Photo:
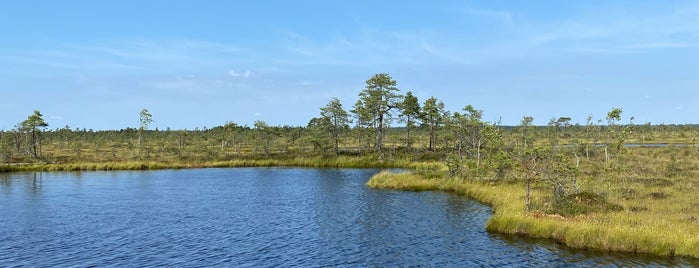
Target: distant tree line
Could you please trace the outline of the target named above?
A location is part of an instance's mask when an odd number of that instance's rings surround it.
[[[358,94],[358,100],[348,111],[338,98],[332,98],[306,126],[275,126],[256,120],[252,126],[243,126],[231,121],[215,127],[189,130],[149,129],[155,118],[145,107],[139,113],[139,127],[97,131],[66,127],[50,130],[40,111],[35,111],[9,131],[0,131],[0,163],[60,163],[128,161],[194,162],[276,158],[358,156],[371,157],[377,161],[391,161],[398,158],[413,161],[428,161],[445,163],[450,177],[481,180],[523,181],[526,188],[526,207],[530,209],[530,192],[533,185],[548,185],[555,200],[562,200],[567,196],[578,193],[584,183],[580,175],[597,176],[599,172],[619,172],[624,170],[628,141],[639,145],[656,142],[681,142],[694,144],[699,133],[699,127],[692,125],[634,125],[632,116],[624,125],[621,108],[612,108],[605,117],[595,121],[592,116],[587,117],[585,125],[571,124],[572,118],[565,116],[551,118],[546,126],[535,126],[533,117],[524,115],[518,126],[503,126],[498,122],[488,122],[483,119],[484,112],[471,105],[465,105],[460,111],[447,111],[443,102],[433,96],[421,101],[409,91],[402,95],[397,83],[389,74],[379,73],[369,78]],[[671,161],[668,170],[677,170],[676,159]]]
[[[170,153],[179,157],[210,159],[250,156],[263,157],[306,154],[328,154],[341,155],[376,154],[384,157],[396,151],[447,161],[456,173],[467,168],[477,173],[484,166],[496,166],[500,173],[509,165],[505,159],[512,159],[513,148],[527,148],[544,142],[540,137],[547,137],[546,142],[553,147],[566,143],[582,148],[579,155],[589,159],[602,146],[605,161],[620,157],[624,142],[635,132],[638,144],[649,141],[667,129],[676,129],[682,126],[661,126],[621,124],[622,108],[613,108],[602,121],[588,117],[585,125],[570,125],[571,117],[552,118],[546,127],[533,126],[534,117],[524,116],[519,126],[502,126],[497,122],[484,122],[483,117],[484,112],[471,105],[465,105],[461,111],[451,112],[446,110],[443,102],[434,97],[421,101],[409,91],[401,96],[397,83],[389,74],[380,73],[368,78],[364,88],[358,94],[358,101],[347,111],[338,98],[332,98],[306,126],[272,126],[263,121],[255,121],[252,127],[229,122],[211,129],[177,130],[149,130],[154,117],[146,108],[139,111],[139,127],[108,131],[96,131],[66,127],[49,131],[41,113],[37,110],[9,131],[0,131],[0,158],[3,162],[56,161],[69,160],[71,156],[82,161],[92,155],[98,160],[109,160],[102,151],[112,152],[112,160],[139,159]],[[51,148],[49,155],[44,155],[42,150],[46,145]],[[90,148],[99,154],[86,154]]]

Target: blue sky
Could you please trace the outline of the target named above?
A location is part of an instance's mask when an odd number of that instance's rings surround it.
[[[349,110],[368,78],[379,71],[392,74],[402,92],[412,91],[421,101],[433,95],[444,102],[449,110],[458,111],[469,103],[484,111],[486,120],[516,125],[524,115],[534,116],[536,124],[546,124],[551,117],[567,116],[582,124],[588,115],[601,120],[612,107],[622,107],[625,123],[632,115],[637,123],[699,123],[699,1],[302,1],[7,1],[0,12],[0,129],[9,129],[39,108],[52,129],[66,126],[93,129],[118,129],[138,126],[138,112],[145,107],[154,115],[153,127],[180,129],[211,127],[230,121],[251,126],[256,119],[275,125],[305,125],[333,97],[338,97]]]

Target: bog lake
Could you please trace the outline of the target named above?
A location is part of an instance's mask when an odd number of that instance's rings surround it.
[[[0,267],[88,267],[123,266],[278,267],[473,267],[485,267],[693,266],[699,263],[693,259],[655,257],[642,254],[613,253],[572,249],[548,240],[487,233],[484,226],[492,212],[490,207],[463,196],[439,192],[408,192],[370,189],[364,185],[378,169],[246,168],[141,171],[39,172],[0,174]]]

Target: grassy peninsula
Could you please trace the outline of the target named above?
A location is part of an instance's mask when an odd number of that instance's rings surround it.
[[[696,147],[686,148],[635,148],[629,150],[625,168],[608,165],[601,166],[600,173],[582,179],[581,191],[557,202],[552,197],[550,182],[539,181],[531,192],[533,207],[529,212],[525,207],[525,185],[521,179],[503,180],[448,177],[446,165],[401,173],[382,172],[371,178],[367,185],[374,188],[414,191],[427,191],[438,190],[465,195],[492,206],[494,214],[487,224],[487,231],[552,239],[576,248],[647,253],[664,256],[678,256],[699,257],[699,204],[696,200],[696,193],[699,189],[699,177],[694,168],[699,162]],[[670,154],[679,150],[682,160],[663,159],[662,155]],[[669,177],[668,173],[677,172]]]

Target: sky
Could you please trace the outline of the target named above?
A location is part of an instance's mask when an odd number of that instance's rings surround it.
[[[39,109],[51,128],[120,129],[139,126],[139,112],[145,108],[154,116],[151,128],[191,129],[216,127],[228,121],[250,126],[258,119],[273,125],[305,126],[335,96],[350,110],[368,78],[377,73],[388,73],[396,80],[401,93],[412,91],[422,102],[431,96],[443,101],[452,113],[470,104],[484,112],[484,120],[516,126],[524,116],[533,116],[536,125],[545,125],[553,117],[571,117],[573,123],[584,124],[589,115],[596,122],[615,106],[623,109],[622,122],[665,124],[699,123],[699,1],[392,1],[382,0],[360,1],[343,0],[247,1],[132,1],[41,1],[4,1],[0,13],[0,129],[9,130]]]

